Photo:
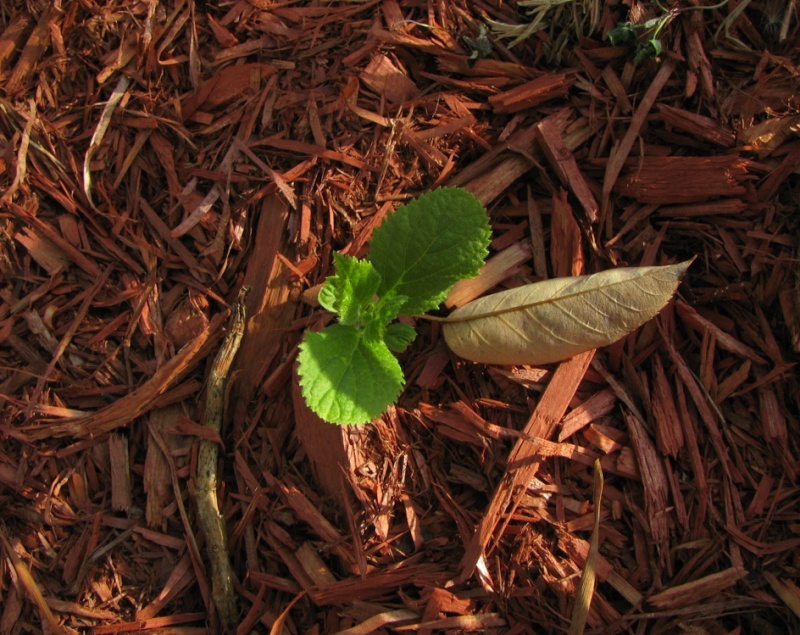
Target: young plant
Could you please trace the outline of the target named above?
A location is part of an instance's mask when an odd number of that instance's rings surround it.
[[[488,39],[489,30],[486,24],[481,23],[479,29],[478,35],[474,38],[466,36],[463,39],[471,51],[471,53],[467,60],[468,67],[472,68],[479,59],[485,58],[492,54],[493,48],[492,42]]]
[[[327,279],[319,294],[320,305],[337,315],[337,322],[319,332],[308,332],[300,346],[298,370],[304,400],[317,415],[333,424],[363,424],[380,415],[400,395],[405,379],[395,354],[403,351],[416,335],[410,324],[394,321],[401,313],[441,322],[444,339],[454,354],[476,363],[541,365],[557,362],[592,348],[608,346],[654,317],[670,301],[691,261],[669,265],[619,268],[584,276],[544,280],[479,298],[453,311],[447,318],[420,315],[438,307],[456,282],[477,274],[486,256],[490,233],[486,211],[472,195],[459,188],[443,188],[427,193],[390,215],[373,234],[369,259],[363,260],[340,254],[334,256],[335,274]]]
[[[678,14],[674,10],[638,25],[630,22],[622,22],[609,32],[607,36],[610,43],[615,46],[620,45],[635,45],[634,65],[638,65],[646,59],[657,59],[663,51],[663,44],[658,37],[662,29]],[[641,34],[649,35],[648,39],[644,41],[639,40]]]
[[[729,0],[723,0],[717,4],[708,6],[697,6],[666,9],[659,1],[655,0],[655,4],[662,10],[663,14],[640,24],[635,24],[631,22],[621,22],[606,35],[611,45],[635,45],[634,66],[647,59],[657,59],[663,51],[664,47],[659,37],[660,32],[677,16],[687,11],[700,10],[714,10],[725,6]],[[647,36],[646,40],[642,40],[642,36]]]
[[[399,315],[418,315],[437,308],[457,282],[477,274],[488,252],[490,229],[486,210],[472,194],[460,188],[441,188],[422,195],[386,218],[372,235],[369,258],[362,260],[339,254],[334,255],[335,274],[327,279],[319,295],[320,305],[337,315],[337,322],[318,332],[307,332],[300,346],[298,369],[303,397],[310,408],[325,421],[338,424],[362,424],[374,419],[396,400],[404,386],[404,376],[395,354],[403,351],[417,334],[410,325],[395,321]]]

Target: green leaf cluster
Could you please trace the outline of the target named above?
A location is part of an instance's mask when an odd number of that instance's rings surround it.
[[[298,369],[303,396],[310,408],[325,421],[340,424],[360,424],[374,419],[396,400],[404,386],[404,375],[395,354],[403,351],[416,335],[412,325],[395,321],[399,315],[417,315],[437,308],[457,281],[477,275],[488,252],[490,229],[486,211],[479,201],[465,189],[447,187],[434,190],[403,206],[385,219],[372,235],[369,258],[362,260],[339,254],[334,255],[335,274],[327,279],[319,295],[320,305],[337,315],[337,322],[319,332],[307,332],[300,346]]]
[[[668,9],[661,5],[659,1],[655,0],[655,4],[662,10],[663,14],[639,24],[635,24],[631,22],[619,22],[616,27],[608,32],[607,38],[613,46],[632,46],[635,50],[633,62],[637,65],[647,59],[657,59],[664,50],[664,46],[659,37],[660,32],[677,16],[687,11],[694,11],[713,10],[721,8],[727,4],[729,0],[722,0],[718,3],[710,6],[703,5]],[[649,36],[646,40],[641,37],[645,35]]]
[[[671,13],[638,25],[628,22],[618,23],[607,35],[609,42],[615,46],[635,46],[634,64],[637,65],[646,59],[657,59],[663,51],[663,45],[657,36],[660,31],[672,18]],[[652,31],[652,36],[643,41],[639,41],[640,34]]]

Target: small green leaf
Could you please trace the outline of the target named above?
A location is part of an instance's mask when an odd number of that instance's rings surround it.
[[[607,37],[610,43],[615,46],[626,44],[635,40],[637,36],[635,27],[629,22],[625,22],[623,23],[618,23],[616,28],[613,29],[608,32]]]
[[[401,311],[407,314],[419,314],[438,307],[454,284],[460,280],[475,276],[484,262],[491,232],[486,211],[480,202],[466,190],[447,187],[431,191],[408,203],[386,218],[374,232],[369,259],[382,278],[378,292],[380,296],[403,295],[409,298]]]
[[[350,256],[334,253],[334,260],[336,274],[328,278],[319,294],[319,302],[325,308],[337,314],[340,323],[346,325],[359,325],[371,305],[381,281],[380,275],[368,261],[360,260]]]
[[[384,341],[387,325],[397,318],[401,308],[406,302],[408,298],[404,296],[397,296],[389,294],[370,307],[370,311],[365,315],[364,323],[365,337],[370,341],[376,340],[380,341]]]
[[[660,40],[656,39],[650,39],[647,44],[648,49],[651,56],[655,58],[659,57],[663,51],[663,45]]]
[[[401,310],[408,301],[408,297],[401,295],[394,295],[388,294],[382,298],[380,302],[376,304],[374,311],[374,320],[384,327],[397,318]]]
[[[368,422],[383,413],[399,396],[404,382],[403,373],[397,360],[383,341],[368,341],[363,331],[350,326],[335,324],[319,332],[308,332],[300,346],[298,361],[298,370],[303,397],[311,409],[319,416],[329,422],[340,424],[359,424]]]
[[[638,46],[633,62],[637,65],[646,59],[657,59],[663,50],[663,46],[658,39],[651,38]]]
[[[385,336],[385,340],[386,344],[391,351],[395,353],[402,353],[407,347],[416,337],[416,332],[412,326],[397,322],[386,327]]]

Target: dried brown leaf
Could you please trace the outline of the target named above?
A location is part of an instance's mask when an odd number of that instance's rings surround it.
[[[443,333],[448,346],[458,355],[475,362],[491,364],[547,364],[565,359],[587,350],[611,344],[655,316],[671,298],[691,261],[660,267],[619,268],[587,276],[561,278],[534,283],[481,298],[455,310],[443,323]]]

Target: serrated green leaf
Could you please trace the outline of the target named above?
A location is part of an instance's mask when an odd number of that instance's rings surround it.
[[[373,303],[373,299],[381,282],[380,276],[369,261],[357,259],[353,257],[341,254],[334,254],[334,261],[336,274],[327,278],[325,284],[319,294],[319,302],[325,308],[337,314],[339,323],[346,325],[359,325]]]
[[[389,349],[395,353],[402,353],[416,337],[416,330],[410,325],[397,322],[386,327],[384,339]]]
[[[383,326],[387,325],[398,317],[401,310],[407,302],[408,298],[402,295],[391,295],[383,297],[379,303],[374,307],[374,319]]]
[[[465,189],[447,187],[431,191],[408,203],[386,218],[374,232],[369,259],[382,279],[378,292],[381,296],[389,294],[403,295],[409,298],[401,312],[408,314],[418,314],[437,308],[457,281],[476,276],[487,255],[490,231],[487,213],[481,203]]]
[[[318,416],[332,423],[343,424],[359,424],[368,422],[378,416],[397,399],[403,387],[404,379],[399,363],[383,341],[368,341],[363,330],[336,323],[320,332],[308,332],[300,346],[298,361],[298,370],[303,397],[308,405]]]
[[[394,296],[390,295],[383,298],[378,302],[371,306],[369,312],[365,315],[364,324],[365,336],[369,341],[377,340],[384,341],[387,325],[397,318],[401,308],[408,299],[404,296]]]

